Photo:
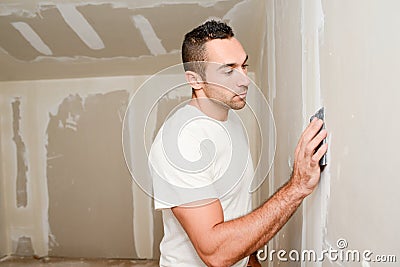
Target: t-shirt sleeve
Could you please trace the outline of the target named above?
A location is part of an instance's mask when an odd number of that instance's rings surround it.
[[[173,146],[169,143],[163,143],[162,136],[162,131],[158,134],[150,150],[148,163],[152,179],[155,209],[169,208],[186,204],[201,200],[217,198],[217,194],[213,184],[215,176],[214,172],[213,153],[207,148],[207,144],[203,141],[195,137],[194,133],[187,131],[180,135],[177,142],[177,145]]]

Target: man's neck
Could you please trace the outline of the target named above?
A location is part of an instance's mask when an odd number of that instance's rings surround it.
[[[207,98],[201,98],[192,97],[191,102],[190,100],[189,104],[196,107],[202,112],[206,115],[216,120],[221,121],[225,121],[229,118],[228,117],[229,108],[213,101]]]

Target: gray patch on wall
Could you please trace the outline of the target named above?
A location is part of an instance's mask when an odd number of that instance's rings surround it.
[[[138,258],[136,251],[133,235],[133,203],[131,185],[132,181],[124,160],[122,149],[122,119],[130,95],[127,91],[120,90],[102,94],[90,95],[84,98],[77,94],[66,97],[58,107],[56,115],[51,114],[47,130],[48,140],[47,153],[47,174],[49,198],[49,223],[58,245],[50,248],[49,256],[79,257],[126,258]]]
[[[26,148],[21,136],[20,131],[20,118],[21,120],[20,111],[20,98],[15,98],[15,101],[12,102],[13,118],[13,131],[14,135],[13,140],[16,146],[17,167],[16,188],[16,194],[17,206],[18,208],[27,206],[27,172],[28,168],[26,160]]]

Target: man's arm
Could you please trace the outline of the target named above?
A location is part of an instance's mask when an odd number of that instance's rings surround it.
[[[327,150],[327,143],[320,147],[318,151],[314,151],[319,143],[327,136],[327,132],[323,130],[317,134],[322,125],[323,121],[314,119],[310,125],[305,129],[295,150],[294,170],[290,180],[283,186],[269,199],[257,209],[245,216],[229,221],[224,221],[223,212],[220,201],[216,200],[206,205],[193,207],[173,207],[172,211],[188,235],[201,259],[209,266],[229,266],[247,256],[266,243],[276,234],[289,219],[299,206],[304,198],[311,193],[318,184],[320,173],[319,160]]]
[[[249,260],[247,266],[250,267],[261,267],[261,265],[257,257],[257,251],[253,252],[249,257]]]

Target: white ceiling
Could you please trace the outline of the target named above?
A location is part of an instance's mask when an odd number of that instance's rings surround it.
[[[0,81],[16,80],[54,79],[86,77],[126,75],[145,75],[152,74],[171,65],[180,63],[180,50],[183,34],[210,18],[217,18],[225,20],[231,25],[250,56],[250,63],[257,63],[261,45],[265,12],[263,0],[171,0],[167,1],[157,0],[94,1],[76,1],[0,0]]]

